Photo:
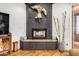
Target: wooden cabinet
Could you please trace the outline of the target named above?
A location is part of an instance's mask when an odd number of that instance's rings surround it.
[[[11,42],[12,36],[10,32],[9,32],[7,36],[3,36],[1,37],[2,39],[1,44],[2,42],[2,50],[0,51],[0,55],[4,55],[11,52]]]

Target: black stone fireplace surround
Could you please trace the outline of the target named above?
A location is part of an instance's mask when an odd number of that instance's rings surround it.
[[[53,50],[57,49],[57,40],[52,40],[52,4],[50,3],[34,3],[28,4],[27,2],[26,7],[26,15],[27,13],[26,21],[27,19],[26,24],[26,30],[27,34],[26,32],[27,40],[20,40],[20,49],[27,50]],[[31,6],[35,6],[33,5],[39,5],[45,8],[47,12],[47,14],[44,18],[44,14],[42,20],[40,23],[36,22],[35,17],[37,14],[37,12],[33,11],[35,10],[32,10]]]
[[[26,20],[26,35],[29,41],[29,39],[36,39],[38,37],[34,37],[33,38],[32,31],[33,33],[32,29],[46,29],[46,33],[45,37],[40,37],[41,40],[46,38],[47,39],[52,39],[52,4],[48,3],[31,3],[31,5],[27,3],[26,6],[26,15],[27,13]],[[37,11],[36,13],[35,11],[31,9],[32,8],[30,7],[36,5],[40,5],[46,9],[47,13],[47,15],[46,16],[42,15],[43,17],[41,22],[40,23],[36,22],[35,17],[37,15]],[[38,40],[40,38],[37,39]]]

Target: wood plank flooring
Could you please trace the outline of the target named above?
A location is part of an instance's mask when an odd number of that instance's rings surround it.
[[[58,50],[19,50],[15,52],[11,52],[11,54],[6,55],[8,56],[64,56],[63,52],[61,52]]]

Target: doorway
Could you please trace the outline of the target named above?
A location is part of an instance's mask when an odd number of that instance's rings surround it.
[[[73,7],[73,48],[75,48],[79,49],[79,4],[75,4]]]
[[[75,15],[75,34],[74,32],[75,36],[74,43],[74,48],[79,48],[79,14],[77,15]]]

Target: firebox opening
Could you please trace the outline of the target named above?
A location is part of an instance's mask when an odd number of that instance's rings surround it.
[[[47,29],[32,29],[32,38],[35,39],[46,39],[47,37]]]

